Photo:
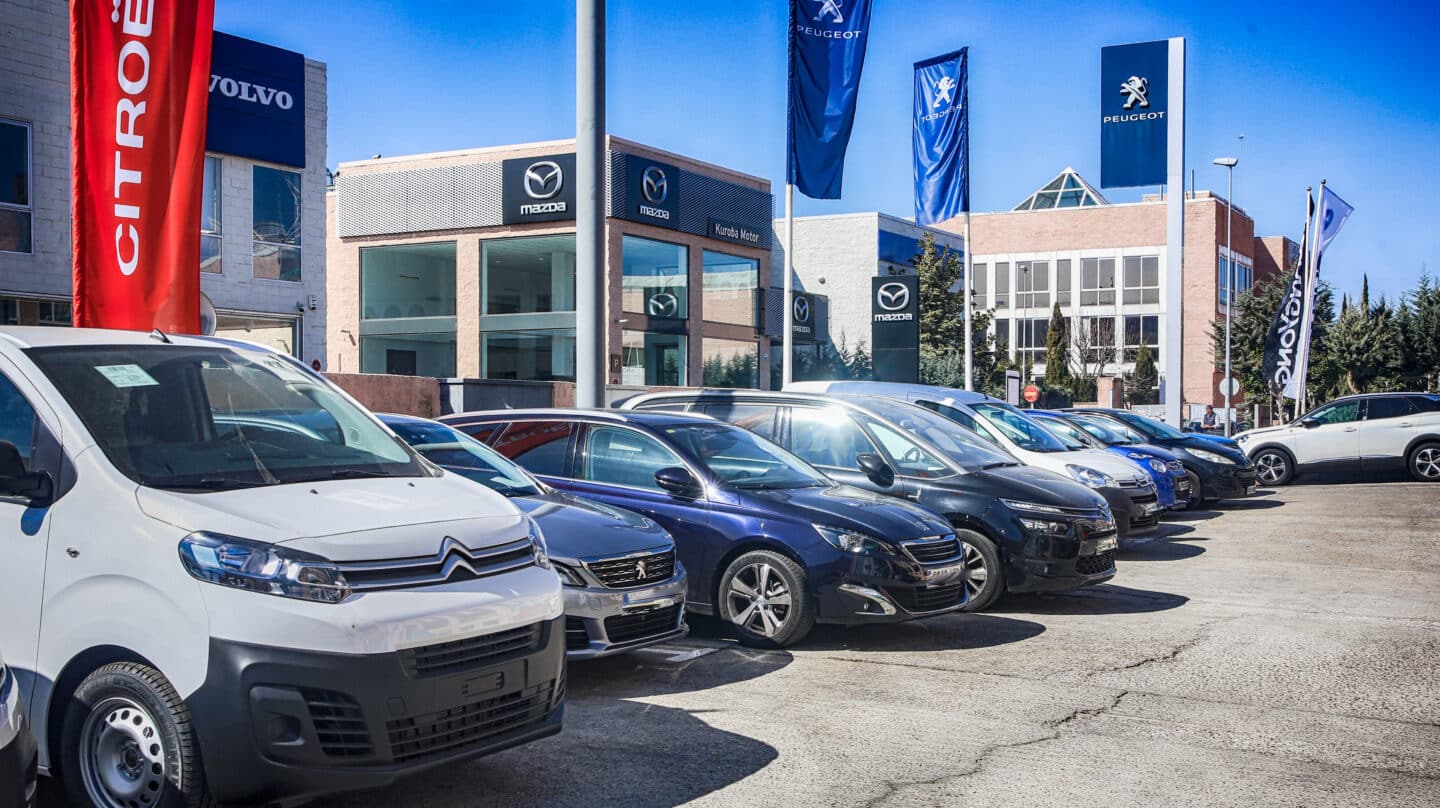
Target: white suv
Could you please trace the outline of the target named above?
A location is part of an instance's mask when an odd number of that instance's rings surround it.
[[[1235,437],[1241,448],[1255,463],[1260,481],[1267,485],[1285,485],[1304,472],[1333,471],[1368,474],[1405,467],[1416,480],[1440,482],[1440,394],[1420,393],[1390,393],[1344,397],[1328,402],[1286,425],[1245,431]]]

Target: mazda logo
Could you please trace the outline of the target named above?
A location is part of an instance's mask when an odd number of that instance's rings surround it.
[[[641,181],[642,194],[647,201],[653,204],[661,204],[666,200],[668,193],[668,183],[667,178],[663,170],[655,166],[650,166],[643,171]]]
[[[808,322],[811,314],[810,305],[807,298],[803,297],[795,297],[793,304],[793,316],[795,321],[799,323],[804,323]]]
[[[648,316],[663,318],[672,318],[678,316],[679,301],[676,295],[666,292],[661,292],[653,295],[647,305]]]
[[[539,200],[549,199],[560,193],[564,185],[564,177],[562,169],[555,161],[540,161],[530,165],[525,171],[523,180],[524,190],[529,197]]]
[[[897,311],[908,307],[910,294],[908,286],[902,283],[895,282],[882,285],[877,291],[876,300],[879,307],[886,311]]]

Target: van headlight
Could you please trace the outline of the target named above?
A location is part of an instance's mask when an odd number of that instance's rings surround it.
[[[179,544],[180,557],[188,573],[199,580],[244,590],[322,603],[340,603],[350,596],[351,590],[339,568],[333,563],[319,556],[268,543],[201,531],[186,536]]]
[[[544,570],[552,568],[545,539],[542,531],[537,522],[532,518],[527,516],[529,531],[529,536],[535,549],[535,557],[536,565]]]
[[[1077,481],[1092,488],[1111,487],[1116,487],[1116,483],[1110,476],[1087,467],[1071,464],[1066,466],[1067,472]]]

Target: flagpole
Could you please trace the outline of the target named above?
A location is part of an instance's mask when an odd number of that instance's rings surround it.
[[[1315,263],[1320,233],[1320,213],[1324,208],[1326,180],[1322,179],[1317,200],[1317,207],[1311,225],[1310,253],[1306,270],[1305,304],[1302,313],[1301,335],[1302,339],[1300,349],[1303,353],[1303,360],[1298,363],[1296,370],[1300,375],[1297,391],[1297,417],[1302,412],[1307,411],[1303,408],[1308,395],[1308,372],[1315,300],[1317,295],[1316,285],[1317,279]]]
[[[973,374],[973,303],[972,254],[969,206],[967,198],[963,227],[964,251],[964,293],[963,297],[964,313],[964,370],[965,390],[974,391]]]
[[[794,284],[793,259],[795,247],[794,236],[793,197],[794,185],[788,181],[785,187],[785,235],[783,297],[782,348],[782,386],[789,386],[793,380],[793,300]]]

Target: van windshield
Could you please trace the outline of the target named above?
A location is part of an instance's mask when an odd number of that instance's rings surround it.
[[[157,345],[59,347],[30,349],[28,354],[66,399],[112,464],[133,481],[155,488],[206,491],[361,477],[426,476],[431,473],[404,443],[390,434],[317,375],[277,353],[240,347]]]
[[[992,403],[976,403],[969,406],[1023,450],[1038,452],[1069,452],[1070,448],[1052,433],[1027,417],[1020,411],[1006,404]]]

